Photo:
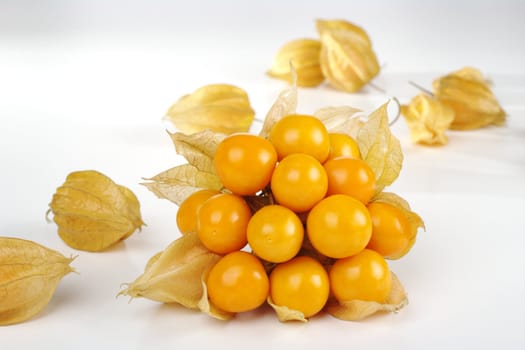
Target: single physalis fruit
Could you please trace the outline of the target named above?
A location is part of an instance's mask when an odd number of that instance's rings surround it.
[[[296,256],[300,249],[303,241],[304,233],[304,229],[301,221],[297,215],[291,210],[281,205],[266,205],[255,213],[250,220],[247,230],[247,236],[248,242],[254,253],[261,258],[267,261],[275,263],[280,263],[291,259]]]
[[[369,165],[364,160],[348,157],[341,157],[328,160],[324,165],[328,180],[328,187],[327,194],[343,194],[351,196],[359,200],[365,204],[373,197],[376,187],[375,175]]]
[[[389,204],[378,202],[374,202],[367,205],[372,221],[372,236],[367,247],[377,252],[387,258],[397,257],[407,250],[412,241],[412,232],[410,224],[405,214],[399,209]]]
[[[306,154],[297,153],[289,155],[280,161],[274,171],[271,181],[271,189],[274,197],[279,204],[283,205],[296,212],[304,212],[310,209],[325,196],[328,186],[328,182],[325,170],[318,160],[311,156]]]
[[[262,189],[269,184],[277,159],[277,154],[271,143],[267,140],[261,137],[250,134],[234,134],[224,139],[218,146],[214,158],[214,163],[215,169],[220,180],[225,187],[234,193],[240,195],[249,195],[254,194]]]
[[[370,239],[372,232],[372,224],[368,210],[365,205],[356,199],[346,195],[339,194],[327,197],[314,206],[308,215],[306,227],[308,237],[312,245],[319,253],[332,258],[342,258],[357,254],[366,247]]]
[[[247,226],[251,216],[250,208],[242,197],[232,194],[223,193],[210,197],[200,208],[197,215],[197,234],[203,245],[210,250],[219,254],[226,254],[243,248],[247,244],[246,232]]]
[[[128,237],[143,225],[140,212],[140,205],[137,198],[131,190],[114,182],[107,176],[97,171],[89,170],[72,172],[67,177],[65,183],[56,190],[49,205],[50,210],[54,215],[53,219],[58,227],[58,234],[65,243],[76,249],[91,251],[100,251]]]
[[[7,325],[26,321],[42,311],[51,299],[61,279],[66,275],[74,270],[69,266],[73,258],[67,258],[58,252],[31,241],[16,238],[0,237],[0,325]]]
[[[290,63],[293,64],[296,74],[296,80],[297,86],[308,87],[317,86],[325,80],[321,70],[319,60],[321,45],[320,40],[308,39],[297,39],[286,43],[279,50],[275,56],[270,70],[267,73],[269,76],[287,81],[292,84],[293,80]]]
[[[307,115],[299,115],[295,114],[286,116],[279,120],[272,128],[269,135],[269,139],[274,146],[277,152],[279,161],[290,154],[300,153],[307,154],[317,159],[321,163],[325,161],[328,156],[330,149],[330,143],[327,130],[323,123],[316,117]]]
[[[307,256],[299,256],[287,262],[277,265],[270,274],[270,294],[272,303],[279,306],[284,306],[292,310],[296,310],[302,312],[305,317],[310,317],[321,311],[327,302],[330,288],[328,275],[323,266],[316,260]]]
[[[237,313],[252,310],[263,304],[267,298],[269,291],[269,280],[265,270],[258,258],[253,255],[243,251],[235,251],[221,258],[211,269],[206,282],[209,299],[213,305],[225,311]]]
[[[210,129],[216,132],[228,134],[236,132],[247,132],[251,126],[255,113],[250,104],[247,93],[241,88],[230,84],[211,84],[200,87],[192,93],[183,96],[169,108],[164,119],[173,123],[179,131],[188,134]]]
[[[375,215],[381,216],[381,224],[374,224],[378,226],[387,227],[389,231],[394,229],[391,225],[397,226],[397,218],[400,214],[405,220],[401,218],[400,223],[404,222],[401,226],[408,240],[406,247],[401,251],[399,251],[395,254],[388,255],[388,259],[399,259],[408,253],[415,243],[418,231],[421,227],[425,231],[425,226],[423,221],[419,215],[411,210],[409,203],[404,199],[396,194],[382,191],[375,196],[372,203],[378,204],[379,203],[386,204],[397,209],[394,211],[390,210],[384,211],[377,208],[388,208],[375,206]],[[408,222],[408,231],[405,231],[406,226],[406,222]],[[393,234],[395,238],[397,235]]]
[[[451,107],[454,111],[454,119],[450,127],[451,129],[464,130],[475,129],[491,125],[502,125],[505,123],[506,113],[501,107],[491,89],[489,82],[485,79],[480,71],[474,68],[466,67],[437,79],[433,83],[433,91],[437,100]]]
[[[336,299],[341,302],[354,300],[369,301],[374,301],[379,303],[383,303],[389,294],[391,289],[392,281],[391,274],[385,259],[378,253],[372,250],[366,249],[356,255],[338,260],[334,263],[329,272],[331,290]]]
[[[330,149],[328,159],[332,159],[340,157],[348,157],[361,159],[359,147],[356,141],[350,136],[346,134],[342,133],[329,133]]]
[[[184,200],[181,204],[177,212],[176,219],[177,225],[181,233],[184,234],[191,232],[196,232],[197,226],[197,215],[198,211],[204,202],[211,197],[219,193],[219,191],[211,190],[203,189],[205,190],[200,190],[193,193]]]
[[[359,90],[379,73],[380,67],[369,37],[363,29],[349,22],[340,20],[326,21],[328,20],[317,20],[317,28],[320,35],[321,44],[320,63],[323,74],[329,83],[336,88],[348,92],[354,92]]]

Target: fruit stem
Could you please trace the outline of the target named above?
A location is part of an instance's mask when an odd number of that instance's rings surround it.
[[[398,99],[394,96],[392,96],[391,99],[396,103],[397,107],[397,113],[393,120],[389,122],[389,126],[391,126],[395,124],[399,118],[401,113],[401,105]]]
[[[432,92],[418,84],[412,81],[408,81],[408,83],[422,92],[432,97],[434,97],[434,94]]]

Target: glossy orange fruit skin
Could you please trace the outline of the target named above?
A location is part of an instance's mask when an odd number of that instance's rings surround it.
[[[261,258],[267,261],[275,263],[280,263],[291,259],[296,256],[300,249],[304,238],[304,229],[301,221],[295,213],[286,207],[278,205],[267,205],[256,212],[252,217],[249,222],[247,230],[247,236],[248,242],[254,253]]]
[[[315,259],[305,256],[299,256],[289,261],[276,266],[270,274],[270,295],[273,303],[280,306],[285,306],[290,309],[299,311],[303,313],[305,317],[310,317],[320,312],[325,305],[328,299],[330,290],[328,274],[322,265]]]
[[[392,281],[391,273],[387,263],[383,257],[373,250],[366,249],[353,256],[337,260],[332,266],[329,272],[331,290],[336,299],[340,301],[349,301],[353,300],[374,301],[380,303],[384,302],[391,291]]]
[[[407,218],[401,210],[387,203],[374,202],[367,205],[372,221],[372,236],[367,247],[377,252],[386,258],[395,259],[403,255],[410,247],[413,236],[410,224]]]
[[[261,190],[269,184],[271,177],[277,161],[277,154],[272,144],[267,140],[256,135],[244,133],[238,133],[226,137],[218,146],[214,158],[214,164],[218,177],[225,188],[238,195],[249,195],[254,194]]]
[[[198,211],[204,202],[211,197],[219,193],[219,191],[204,189],[193,193],[184,200],[179,207],[176,217],[176,221],[180,232],[184,234],[192,232],[196,232],[197,224],[197,215]]]
[[[198,212],[197,231],[198,237],[205,247],[214,252],[220,254],[226,254],[243,248],[247,243],[246,231],[248,223],[251,217],[251,210],[243,198],[234,194],[222,193],[211,197],[201,206]]]
[[[271,189],[274,197],[278,203],[289,208],[295,212],[304,212],[310,209],[325,196],[328,186],[328,182],[325,170],[318,160],[307,154],[291,154],[280,161],[275,170],[272,176],[271,183]]]
[[[223,257],[211,268],[206,281],[207,289],[209,298],[212,304],[222,310],[235,313],[249,311],[257,308],[265,302],[269,293],[269,279],[263,266],[259,259],[252,254],[242,251],[238,251],[227,254]]]
[[[306,229],[309,240],[312,245],[319,253],[332,258],[343,258],[357,254],[366,247],[372,234],[372,222],[367,208],[361,202],[350,196],[340,194],[329,196],[322,200],[312,208],[307,217]]]
[[[330,146],[330,150],[329,154],[328,159],[333,159],[339,157],[349,157],[354,158],[361,159],[360,151],[357,142],[350,136],[346,134],[340,133],[329,133]]]
[[[279,161],[290,154],[301,153],[310,155],[322,163],[327,159],[330,149],[330,143],[328,133],[325,126],[318,118],[308,115],[293,114],[284,117],[275,123],[270,132],[269,139],[277,151]]]
[[[331,159],[324,163],[324,167],[328,178],[328,188],[327,195],[338,194],[343,194],[351,196],[361,201],[362,203],[367,204],[374,195],[376,188],[376,181],[375,176],[372,170],[364,160],[347,157],[340,157]]]

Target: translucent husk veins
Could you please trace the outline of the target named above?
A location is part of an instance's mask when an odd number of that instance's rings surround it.
[[[128,237],[144,224],[141,217],[140,206],[137,198],[131,190],[115,183],[108,176],[93,170],[71,172],[64,183],[56,191],[49,206],[54,220],[58,227],[58,233],[64,242],[73,248],[88,251],[101,251]]]
[[[63,277],[74,270],[70,265],[74,258],[67,258],[58,252],[31,241],[16,238],[0,237],[0,325],[8,325],[22,322],[31,319],[42,311],[52,298],[59,283]]]
[[[156,254],[148,261],[145,271],[134,281],[126,285],[119,295],[126,295],[132,298],[140,297],[164,303],[176,303],[188,308],[200,310],[220,319],[227,319],[232,317],[233,315],[216,308],[208,302],[205,281],[209,269],[219,260],[221,256],[211,252],[202,245],[195,233],[188,233],[168,245],[164,251]]]
[[[325,79],[321,70],[320,61],[321,41],[314,39],[297,39],[286,43],[279,50],[274,58],[271,68],[267,73],[269,76],[287,81],[293,85],[293,79],[292,72],[290,68],[290,61],[295,68],[297,77],[297,86],[304,87],[312,87],[321,84]]]
[[[254,118],[255,114],[250,104],[247,93],[241,88],[230,84],[211,84],[200,87],[192,93],[183,96],[169,108],[165,115],[164,119],[174,124],[178,131],[189,134],[207,130],[228,134],[236,132],[244,132],[248,131]]]

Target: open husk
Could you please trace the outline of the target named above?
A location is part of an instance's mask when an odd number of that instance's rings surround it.
[[[219,260],[221,256],[210,251],[201,244],[196,233],[188,233],[174,241],[163,251],[154,255],[147,263],[145,271],[135,281],[125,284],[125,288],[118,294],[136,298],[140,297],[164,303],[177,303],[191,309],[196,309],[207,313],[216,318],[225,319],[233,317],[233,315],[218,309],[209,304],[204,280],[212,266]]]
[[[384,303],[381,303],[369,301],[355,300],[341,302],[331,299],[326,307],[326,311],[333,316],[342,320],[351,321],[359,321],[372,315],[379,312],[397,312],[408,304],[408,299],[405,291],[399,280],[395,274],[391,272],[392,276],[392,284],[391,291]]]

